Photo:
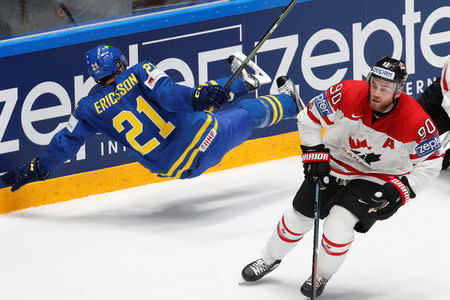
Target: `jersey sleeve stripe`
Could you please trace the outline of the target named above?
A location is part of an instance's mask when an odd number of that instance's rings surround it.
[[[332,125],[335,123],[331,121],[330,121],[328,117],[326,116],[323,117],[323,118],[326,124],[328,125]]]
[[[307,110],[308,117],[315,123],[319,125],[320,125],[320,120],[315,117],[313,113],[309,110]]]
[[[424,160],[432,160],[440,158],[445,156],[445,153],[444,153],[440,155],[431,155]]]
[[[414,155],[410,154],[409,158],[410,156],[410,160],[420,159],[418,158],[420,157],[416,154],[412,154]]]
[[[425,159],[426,160],[431,160],[436,159],[442,157],[444,157],[445,153],[444,153],[440,155],[435,155],[431,154],[430,156]],[[410,155],[410,160],[415,160],[419,159],[419,156],[416,154],[412,155]]]

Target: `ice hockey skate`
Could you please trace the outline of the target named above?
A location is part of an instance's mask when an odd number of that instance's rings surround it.
[[[297,106],[297,112],[299,112],[305,108],[304,104],[299,95],[299,93],[293,82],[289,77],[285,76],[279,76],[276,81],[278,89],[279,94],[287,94],[291,96],[295,101]]]
[[[247,282],[253,282],[258,280],[265,276],[265,275],[269,273],[279,266],[281,262],[281,260],[277,260],[270,264],[268,264],[261,258],[257,260],[256,260],[244,267],[241,274],[243,279]]]
[[[251,92],[257,89],[263,85],[271,82],[271,79],[257,64],[250,60],[241,72],[240,76],[243,80],[249,92]],[[231,70],[234,74],[242,64],[246,58],[245,54],[237,52],[232,55],[228,57],[228,63],[230,64]],[[250,73],[249,68],[254,72],[254,74]]]
[[[303,295],[309,298],[312,297],[312,276],[310,276],[307,280],[307,281],[303,283],[300,290]],[[322,277],[318,277],[316,283],[316,297],[319,297],[323,292],[326,285],[328,281],[328,279]]]

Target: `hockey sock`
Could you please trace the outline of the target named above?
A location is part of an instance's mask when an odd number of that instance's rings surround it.
[[[347,253],[354,239],[354,227],[358,220],[350,211],[340,206],[333,206],[327,218],[325,219],[323,227],[323,234],[321,244],[319,247],[318,270],[318,275],[327,279],[330,279],[337,271],[344,261],[347,255]]]
[[[253,127],[260,128],[274,125],[284,119],[296,117],[296,104],[289,95],[280,94],[282,95],[270,95],[264,96],[254,99],[246,99],[239,102],[237,106],[242,108],[248,111],[251,117]]]
[[[280,260],[291,250],[292,250],[303,237],[312,227],[314,222],[312,218],[309,218],[296,211],[293,207],[286,210],[281,219],[278,223],[272,235],[267,242],[266,247],[262,251],[262,256],[266,263],[272,263],[276,260]]]

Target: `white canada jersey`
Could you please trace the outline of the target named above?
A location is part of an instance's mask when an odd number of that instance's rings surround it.
[[[413,190],[417,193],[424,183],[438,176],[441,166],[443,154],[437,128],[431,119],[416,101],[409,95],[402,93],[399,98],[397,104],[391,112],[375,120],[369,102],[369,86],[367,81],[346,80],[333,86],[310,101],[306,109],[300,112],[297,117],[300,136],[303,144],[307,146],[311,146],[323,143],[330,151],[331,156],[330,165],[332,175],[344,179],[364,179],[382,184],[393,177],[406,176]],[[321,129],[325,127],[326,131],[322,140]]]

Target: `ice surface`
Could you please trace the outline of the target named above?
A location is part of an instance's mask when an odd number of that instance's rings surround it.
[[[10,300],[37,299],[53,300],[86,299],[148,299],[243,300],[302,299],[298,288],[311,272],[312,244],[312,232],[285,258],[279,268],[256,284],[240,286],[240,271],[247,263],[259,257],[261,248],[271,233],[283,211],[290,203],[302,180],[301,164],[298,158],[290,158],[204,175],[192,180],[164,182],[37,208],[32,208],[0,216],[1,255],[0,276],[0,299]],[[328,285],[321,299],[371,300],[400,299],[450,299],[450,259],[449,255],[450,211],[450,171],[445,171],[418,198],[414,199],[391,219],[377,223],[368,234],[358,234],[345,263]]]

